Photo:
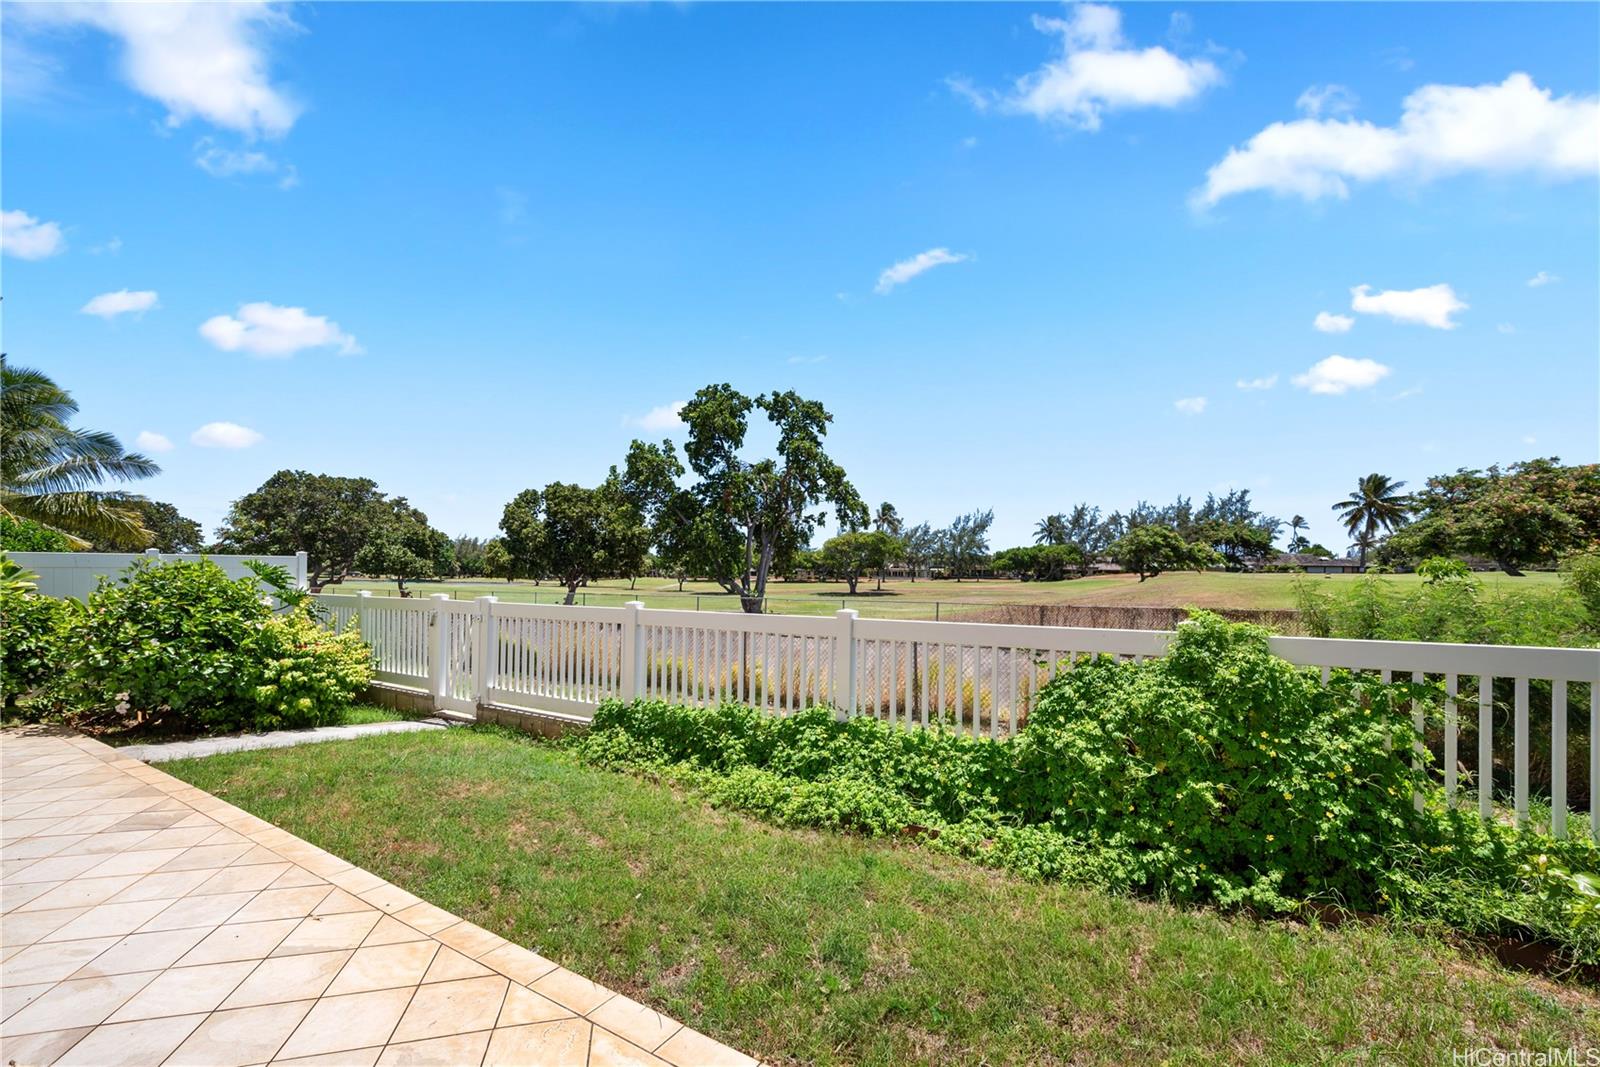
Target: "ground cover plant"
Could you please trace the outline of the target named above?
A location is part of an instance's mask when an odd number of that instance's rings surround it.
[[[101,730],[142,726],[150,734],[191,734],[321,726],[343,721],[372,678],[372,653],[354,630],[337,635],[324,626],[312,599],[292,587],[282,569],[256,565],[253,575],[231,580],[214,562],[138,563],[118,579],[103,579],[85,603],[40,597],[16,579],[0,584],[0,608],[6,623],[0,643],[0,662],[6,667],[8,706],[27,693],[23,714],[61,716],[76,725]]]
[[[1566,870],[1600,870],[1600,851],[1587,839],[1560,840],[1495,824],[1447,806],[1424,768],[1413,765],[1410,700],[1433,695],[1411,683],[1386,685],[1339,671],[1325,687],[1317,674],[1271,656],[1265,631],[1204,615],[1181,629],[1167,657],[1140,664],[1085,659],[1046,687],[1015,739],[975,739],[935,730],[907,730],[864,717],[840,723],[828,708],[777,719],[740,706],[700,709],[649,702],[603,704],[579,751],[595,765],[642,771],[683,783],[719,805],[757,814],[783,825],[840,828],[872,835],[913,835],[930,846],[1029,876],[1093,883],[1177,901],[1211,903],[1271,914],[1326,907],[1400,915],[1478,934],[1534,939],[1556,945],[1573,961],[1600,962],[1600,939],[1593,928],[1573,925],[1521,868],[1545,854]]]
[[[164,763],[163,769],[494,931],[773,1064],[1042,1064],[1379,1062],[1435,1065],[1459,1048],[1583,1048],[1600,1041],[1600,1001],[1582,986],[1516,973],[1438,937],[1394,924],[1267,922],[1216,909],[1181,907],[1072,883],[1023,878],[936,852],[910,839],[782,827],[720,807],[654,776],[615,773],[580,761],[572,750],[495,728],[477,727]]]

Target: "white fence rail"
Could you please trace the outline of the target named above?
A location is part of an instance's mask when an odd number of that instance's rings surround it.
[[[318,595],[339,628],[356,623],[374,650],[379,680],[428,691],[439,707],[469,712],[481,705],[589,716],[605,698],[650,698],[700,706],[734,699],[782,715],[817,703],[910,726],[939,724],[977,736],[1007,736],[1023,725],[1041,687],[1082,655],[1108,655],[1136,661],[1165,654],[1173,632],[863,619],[846,609],[831,617],[729,614],[647,609],[635,602],[619,608],[503,603],[492,597],[457,602],[440,593],[427,600],[359,595]],[[1486,818],[1508,792],[1516,821],[1527,821],[1533,801],[1549,807],[1551,830],[1566,833],[1569,809],[1586,810],[1592,832],[1600,830],[1600,723],[1600,650],[1272,637],[1272,652],[1294,663],[1322,670],[1347,669],[1437,684],[1439,702],[1412,708],[1417,726],[1438,757],[1440,780],[1454,802],[1475,803]],[[1569,743],[1569,724],[1588,720],[1582,744]]]
[[[298,588],[307,588],[307,555],[303,552],[292,555],[252,555],[164,553],[151,549],[144,553],[60,552],[9,551],[6,556],[23,568],[38,575],[38,592],[53,597],[86,600],[102,576],[120,576],[139,560],[160,562],[209,560],[221,567],[230,578],[239,578],[251,573],[245,563],[254,561],[287,568]]]

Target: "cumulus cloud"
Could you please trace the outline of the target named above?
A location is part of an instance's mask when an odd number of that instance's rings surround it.
[[[1096,3],[1079,3],[1063,18],[1034,15],[1032,22],[1037,31],[1059,38],[1060,55],[1017,81],[1008,93],[982,89],[963,79],[950,79],[947,84],[981,111],[994,107],[1006,112],[1025,114],[1084,130],[1097,130],[1107,112],[1143,108],[1174,108],[1222,81],[1222,72],[1206,58],[1184,59],[1162,47],[1136,48],[1122,36],[1120,10]]]
[[[42,221],[22,210],[0,211],[0,251],[7,255],[28,260],[36,260],[50,257],[65,250],[65,242],[59,223]]]
[[[1238,389],[1249,391],[1259,391],[1271,389],[1276,385],[1279,376],[1275,373],[1270,375],[1248,379],[1238,379],[1235,384]]]
[[[1312,86],[1303,91],[1296,101],[1297,109],[1307,116],[1315,118],[1325,115],[1341,115],[1353,111],[1357,101],[1354,93],[1346,87],[1338,84],[1330,84],[1319,86]]]
[[[1174,403],[1176,410],[1185,414],[1196,415],[1203,413],[1208,405],[1208,398],[1204,396],[1195,396],[1177,399]]]
[[[172,451],[174,447],[173,442],[163,434],[148,430],[144,430],[139,432],[135,438],[135,447],[142,453],[162,453]]]
[[[230,422],[218,421],[205,424],[192,433],[190,439],[193,444],[200,447],[236,450],[251,447],[264,439],[263,435],[251,428]]]
[[[1535,84],[1526,73],[1513,73],[1503,83],[1474,86],[1428,84],[1406,97],[1398,124],[1389,127],[1348,118],[1312,116],[1271,124],[1211,167],[1193,203],[1203,209],[1231,196],[1252,191],[1268,191],[1312,201],[1326,197],[1347,198],[1352,183],[1392,180],[1424,182],[1464,172],[1529,173],[1555,181],[1600,173],[1600,96],[1557,96]]]
[[[1371,359],[1360,358],[1354,359],[1335,354],[1316,363],[1304,373],[1292,377],[1293,384],[1314,394],[1339,395],[1351,390],[1369,388],[1390,374],[1392,369]]]
[[[1355,320],[1350,316],[1331,313],[1325,311],[1317,313],[1312,325],[1317,331],[1327,333],[1347,333],[1353,326]]]
[[[157,291],[133,291],[123,289],[117,291],[100,294],[89,301],[80,309],[80,313],[99,316],[108,321],[122,314],[139,314],[159,306]]]
[[[625,423],[650,431],[668,431],[681,428],[685,425],[681,418],[681,413],[687,401],[676,401],[653,408],[641,416],[625,418]]]
[[[363,351],[355,338],[325,316],[309,315],[305,308],[277,306],[269,302],[254,302],[241,305],[236,315],[217,315],[203,323],[198,330],[202,336],[223,351],[244,351],[252,355],[269,358],[287,358],[304,349],[330,347],[342,355],[358,354]]]
[[[284,135],[292,126],[302,109],[282,87],[272,82],[269,50],[273,37],[298,28],[280,4],[257,2],[209,3],[124,3],[108,2],[8,5],[7,14],[33,25],[84,25],[104,32],[121,42],[121,75],[133,89],[166,107],[171,128],[195,118],[251,137]]]
[[[1528,287],[1541,287],[1561,281],[1560,277],[1542,270],[1537,272],[1534,276],[1528,279],[1526,283]]]
[[[874,290],[881,295],[921,274],[938,266],[964,262],[970,258],[967,254],[950,252],[947,248],[940,247],[928,250],[898,262],[881,272]]]
[[[1386,316],[1397,322],[1413,323],[1446,330],[1453,329],[1459,324],[1452,319],[1452,315],[1468,309],[1469,305],[1461,301],[1450,285],[1442,284],[1406,291],[1389,290],[1373,293],[1370,286],[1362,285],[1351,288],[1353,310],[1359,313]]]

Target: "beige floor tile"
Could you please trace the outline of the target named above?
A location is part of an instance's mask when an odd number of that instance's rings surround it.
[[[324,915],[366,910],[373,906],[350,893],[327,883],[323,883],[330,891],[312,912],[312,914]]]
[[[28,902],[67,883],[64,882],[39,882],[13,886],[0,886],[0,912],[19,911]]]
[[[535,991],[580,1014],[587,1014],[615,995],[612,991],[566,969],[559,967],[530,985]]]
[[[434,933],[434,937],[470,957],[475,958],[506,943],[505,939],[464,920]]]
[[[328,996],[419,984],[440,946],[430,941],[416,941],[381,946],[365,947],[357,950],[327,990]]]
[[[260,891],[249,903],[230,918],[228,922],[247,922],[289,918],[305,918],[331,890],[318,886]],[[247,870],[252,868],[246,867],[238,869]]]
[[[347,1050],[321,1055],[272,1060],[273,1067],[372,1067],[383,1050],[382,1045],[368,1048],[353,1050]]]
[[[494,972],[447,946],[441,947],[423,980],[425,984],[491,975]]]
[[[56,854],[61,856],[98,854],[102,856],[123,853],[138,848],[141,843],[156,831],[150,830],[124,830],[108,829],[88,835],[83,841],[62,850]]]
[[[59,1056],[89,1033],[92,1028],[82,1027],[63,1031],[48,1032],[12,1037],[0,1038],[0,1062],[18,1067],[43,1067],[56,1061]]]
[[[207,825],[201,826],[178,825],[165,830],[157,831],[140,843],[143,850],[157,849],[164,850],[176,848],[187,849],[198,845],[214,831],[216,825],[206,820]]]
[[[254,893],[240,893],[184,897],[167,903],[167,907],[140,928],[146,931],[183,928],[198,926],[213,927],[222,924],[253,899]]]
[[[409,988],[321,998],[279,1051],[278,1059],[322,1054],[386,1044],[411,999],[413,991]]]
[[[386,884],[364,891],[360,895],[363,900],[383,911],[391,913],[411,907],[422,902],[417,896],[396,886]]]
[[[460,921],[453,914],[427,902],[422,902],[395,913],[394,917],[425,934],[431,934]]]
[[[183,854],[186,850],[179,848],[170,848],[144,851],[127,851],[108,856],[98,856],[101,862],[84,873],[88,877],[100,877],[129,874],[144,875],[155,871]]]
[[[213,1011],[256,966],[255,960],[166,969],[109,1017],[108,1022],[124,1022],[142,1019]]]
[[[589,1052],[588,1067],[671,1067],[667,1063],[644,1049],[597,1025],[593,1030]]]
[[[682,1024],[661,1014],[646,1006],[619,994],[589,1013],[588,1017],[598,1025],[647,1050],[655,1050],[681,1028]]]
[[[491,1028],[495,1024],[509,984],[505,977],[493,976],[420,986],[391,1038],[396,1043]]]
[[[211,1014],[165,1062],[164,1067],[238,1067],[269,1062],[312,1008],[314,1001],[302,1000],[294,1002],[264,1005],[221,1011]]]
[[[203,1019],[203,1015],[167,1017],[100,1026],[77,1043],[56,1062],[58,1067],[146,1067],[151,1064],[159,1064],[189,1036]]]
[[[377,1060],[377,1067],[457,1067],[480,1064],[490,1037],[490,1030],[388,1045]]]
[[[384,915],[363,942],[363,947],[367,947],[422,940],[429,940],[426,936],[388,915]]]
[[[19,1011],[55,987],[56,981],[47,981],[41,983],[26,985],[7,986],[0,994],[0,1021]]]
[[[229,866],[259,865],[263,864],[284,862],[284,858],[275,851],[271,849],[257,845],[252,845],[242,854],[230,862]]]
[[[111,902],[117,903],[141,900],[164,899],[171,900],[188,895],[207,879],[211,872],[204,870],[146,874],[112,898]]]
[[[0,986],[11,987],[37,983],[62,981],[117,943],[116,936],[89,940],[32,945],[8,956],[0,967]]]
[[[73,844],[87,839],[91,835],[65,835],[59,836],[27,838],[20,841],[7,844],[0,849],[0,859],[6,860],[35,859],[45,858],[57,853]]]
[[[570,1019],[561,1021],[495,1029],[481,1067],[525,1067],[536,1064],[540,1067],[586,1067],[592,1026],[587,1020]]]
[[[507,943],[477,958],[479,962],[510,978],[516,982],[527,985],[555,969],[557,964],[523,947]]]
[[[149,971],[137,973],[62,982],[6,1021],[4,1029],[8,1036],[97,1025],[157,976],[160,972]]]
[[[298,925],[297,920],[287,919],[253,924],[225,925],[214,929],[200,928],[205,937],[177,962],[181,967],[239,960],[258,960],[268,957]]]
[[[310,885],[327,884],[325,880],[299,866],[290,864],[287,869],[275,879],[269,888],[291,888]]]
[[[513,983],[509,988],[496,1025],[502,1027],[547,1022],[573,1017],[574,1013],[568,1009],[531,990]]]
[[[249,850],[248,845],[238,844],[228,845],[198,845],[188,849],[180,856],[164,864],[161,869],[166,870],[183,870],[226,867]]]
[[[257,891],[269,888],[275,880],[290,869],[290,865],[284,862],[229,867],[211,875],[195,891],[197,895],[221,894],[242,891]]]
[[[116,940],[115,944],[86,964],[70,977],[89,978],[172,966],[207,934],[203,927],[179,930],[132,934]],[[63,942],[64,946],[81,942]]]
[[[169,901],[156,900],[122,903],[107,903],[87,909],[82,914],[41,938],[48,941],[74,940],[131,933],[169,906]],[[53,914],[47,912],[21,914]]]
[[[380,916],[379,912],[374,910],[321,917],[313,916],[302,920],[294,930],[273,952],[275,956],[306,952],[313,952],[357,948],[371,931]]]
[[[105,861],[104,855],[93,855],[55,856],[33,861],[6,875],[4,879],[7,884],[19,884],[44,881],[57,882],[76,877]]]
[[[321,996],[352,954],[350,950],[297,955],[265,960],[233,991],[221,1006],[225,1009],[314,998]]]
[[[684,1026],[671,1038],[656,1050],[656,1055],[679,1067],[757,1067],[758,1061],[714,1040],[699,1032]]]
[[[96,905],[106,902],[140,879],[138,875],[126,875],[118,877],[92,877],[86,875],[60,884],[50,891],[35,898],[17,909],[21,912]]]

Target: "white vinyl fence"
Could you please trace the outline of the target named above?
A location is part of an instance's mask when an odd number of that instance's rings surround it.
[[[292,555],[252,555],[164,553],[151,549],[144,553],[50,552],[7,551],[7,557],[26,570],[38,575],[38,592],[53,597],[86,600],[102,576],[118,577],[138,560],[160,562],[209,560],[221,567],[230,578],[239,578],[251,573],[245,565],[250,560],[287,568],[298,588],[307,588],[307,555],[303,552]]]
[[[865,619],[848,609],[827,617],[740,614],[648,609],[636,601],[619,608],[504,603],[491,596],[459,602],[439,593],[426,600],[359,595],[318,595],[339,629],[355,622],[373,648],[380,681],[428,691],[439,708],[472,713],[480,705],[589,717],[603,699],[649,698],[699,706],[737,700],[782,715],[817,703],[910,726],[943,725],[976,736],[1003,737],[1022,727],[1040,688],[1079,656],[1103,654],[1137,661],[1165,654],[1173,632]],[[1272,637],[1271,651],[1290,662],[1320,669],[1325,681],[1336,667],[1438,685],[1438,705],[1413,707],[1416,724],[1438,756],[1442,783],[1452,798],[1467,804],[1473,791],[1483,816],[1493,816],[1498,769],[1502,790],[1509,784],[1517,821],[1528,819],[1530,798],[1549,805],[1552,831],[1565,833],[1569,807],[1586,803],[1592,830],[1600,831],[1600,746],[1587,743],[1600,734],[1600,650]],[[1582,744],[1568,742],[1572,715],[1588,722]]]

